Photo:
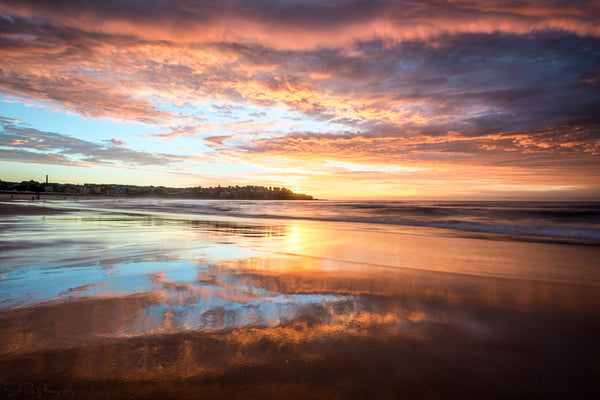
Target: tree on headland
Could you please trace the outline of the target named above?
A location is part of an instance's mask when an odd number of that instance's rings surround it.
[[[148,186],[105,184],[100,185],[87,183],[82,185],[50,183],[41,183],[32,180],[19,183],[1,182],[0,191],[32,193],[63,194],[93,196],[97,195],[127,197],[151,197],[174,198],[205,199],[228,199],[251,200],[313,200],[312,196],[304,194],[298,194],[284,187],[244,186],[228,186],[206,187],[176,188]]]

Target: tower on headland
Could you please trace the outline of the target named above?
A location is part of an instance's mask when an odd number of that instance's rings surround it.
[[[46,184],[48,184],[48,176],[46,173]]]

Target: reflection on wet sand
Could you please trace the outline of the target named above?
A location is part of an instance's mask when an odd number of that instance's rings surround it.
[[[581,335],[582,326],[562,326],[535,316],[500,312],[495,316],[485,315],[479,320],[465,317],[473,326],[456,322],[457,315],[450,312],[445,319],[431,322],[419,311],[407,312],[404,322],[392,313],[385,315],[366,313],[332,315],[317,307],[316,312],[323,312],[329,317],[320,321],[312,314],[271,327],[257,327],[211,332],[189,331],[100,340],[84,344],[74,341],[64,346],[3,355],[2,374],[7,382],[51,382],[56,388],[72,383],[73,390],[83,398],[105,398],[116,391],[123,397],[176,397],[233,398],[261,397],[266,398],[403,398],[407,397],[488,398],[538,397],[553,398],[578,397],[593,391],[595,355],[581,340],[589,344],[596,340],[591,334]],[[537,330],[552,330],[551,339]],[[503,331],[485,331],[501,326]]]
[[[440,235],[433,229],[396,229],[366,230],[350,224],[296,223],[287,226],[193,221],[79,211],[42,219],[37,214],[24,219],[26,223],[12,228],[10,235],[17,242],[60,241],[60,249],[31,256],[11,249],[4,256],[0,284],[0,374],[4,387],[3,397],[32,382],[48,384],[58,389],[70,386],[75,398],[510,398],[573,398],[594,393],[600,372],[597,368],[600,298],[597,266],[589,261],[600,255],[600,247],[484,240]],[[9,245],[8,233],[1,234],[3,244]]]

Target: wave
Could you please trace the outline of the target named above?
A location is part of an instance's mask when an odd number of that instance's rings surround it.
[[[600,241],[600,203],[534,202],[454,202],[450,203],[416,202],[360,202],[320,201],[316,202],[282,201],[192,200],[151,200],[125,199],[109,201],[91,201],[84,203],[86,207],[97,207],[140,212],[154,212],[193,215],[200,218],[204,216],[287,220],[304,220],[427,227],[511,235],[533,236],[568,239]]]

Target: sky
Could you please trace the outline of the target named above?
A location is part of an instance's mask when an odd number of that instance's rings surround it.
[[[196,0],[0,0],[0,179],[7,181],[37,180],[67,183],[112,183],[179,187],[233,185],[282,186],[321,198],[444,199],[600,199],[600,1],[529,0],[493,1],[476,0],[432,1]]]

